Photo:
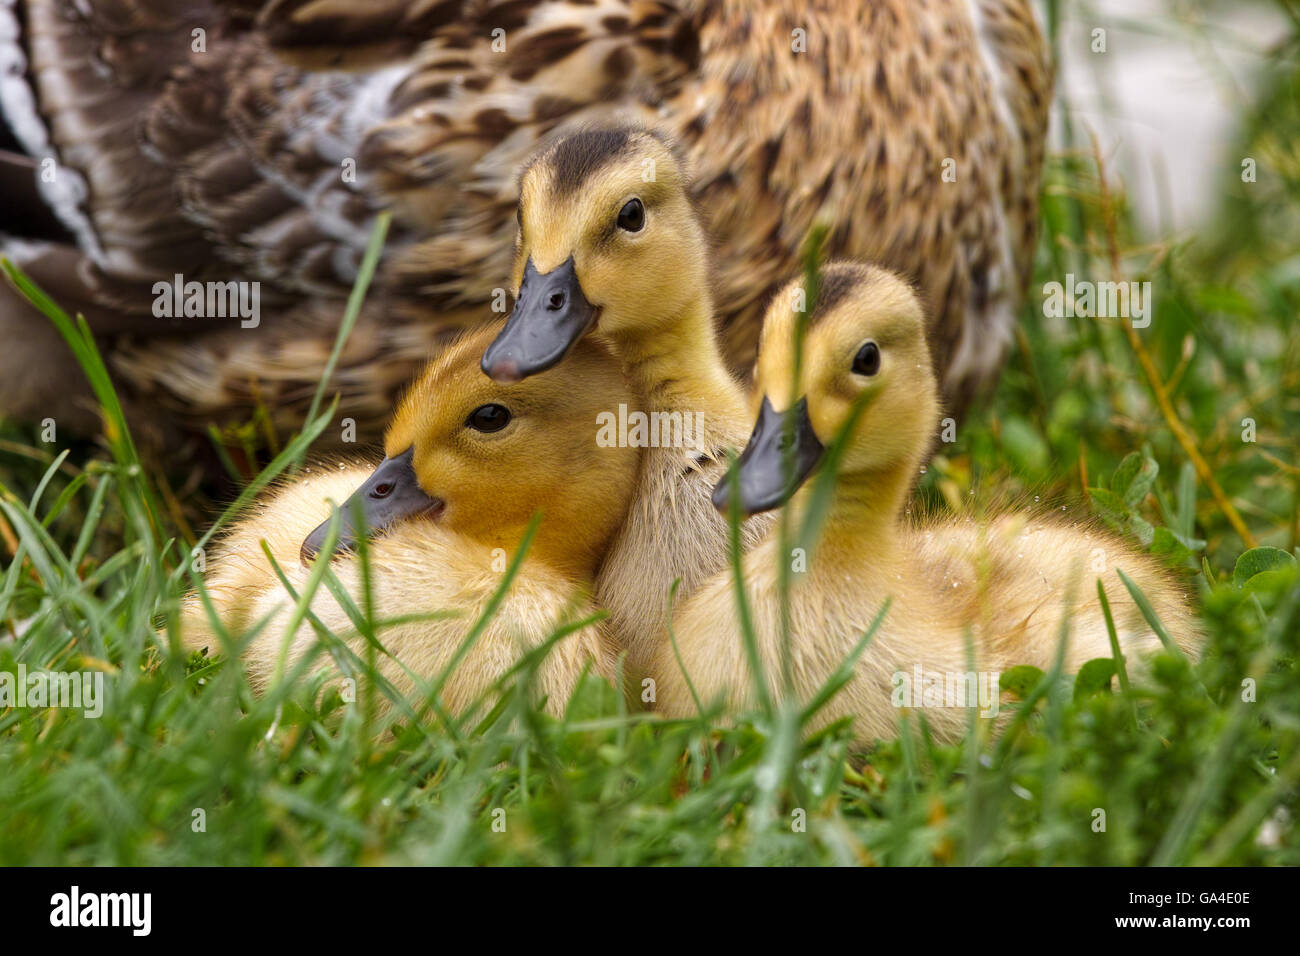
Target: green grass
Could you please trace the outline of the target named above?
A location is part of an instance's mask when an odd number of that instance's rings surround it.
[[[5,567],[0,582],[0,668],[100,669],[108,700],[99,720],[61,709],[0,709],[0,863],[155,864],[453,863],[744,864],[1300,864],[1296,811],[1300,789],[1300,581],[1294,558],[1300,532],[1300,216],[1300,165],[1282,144],[1300,142],[1300,27],[1280,49],[1238,144],[1226,151],[1223,215],[1207,234],[1137,243],[1114,175],[1104,190],[1088,146],[1049,159],[1038,266],[1017,345],[997,391],[932,462],[917,493],[932,507],[962,510],[987,497],[1039,497],[1041,508],[1085,499],[1101,517],[1180,568],[1196,593],[1208,646],[1199,662],[1172,651],[1157,658],[1149,682],[1131,681],[1122,657],[1070,674],[1024,668],[1002,675],[1016,715],[999,738],[978,720],[962,745],[937,746],[928,735],[924,710],[899,711],[899,737],[856,754],[844,725],[800,733],[835,685],[804,707],[767,702],[759,712],[666,723],[635,712],[608,684],[589,678],[559,721],[526,704],[530,660],[502,683],[499,704],[474,728],[441,713],[432,680],[424,720],[404,719],[377,738],[370,692],[351,704],[305,675],[258,699],[237,662],[181,653],[172,628],[180,595],[200,578],[156,467],[142,463],[86,329],[43,302],[79,356],[105,410],[105,441],[52,451],[27,428],[0,424],[0,503]],[[1113,272],[1154,283],[1156,320],[1136,338],[1159,379],[1154,383],[1133,340],[1113,322],[1045,319],[1039,289],[1067,273],[1108,280]],[[291,469],[334,415],[324,382],[311,417],[221,520],[276,474]],[[1234,156],[1260,156],[1258,189],[1234,182]],[[1191,438],[1220,494],[1216,496],[1174,430]],[[1244,418],[1254,421],[1256,442],[1242,441]],[[359,630],[374,627],[366,608],[356,609]],[[1128,585],[1109,577],[1100,594]],[[374,658],[348,662],[363,674]]]

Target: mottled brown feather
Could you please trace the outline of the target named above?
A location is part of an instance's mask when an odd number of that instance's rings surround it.
[[[251,378],[282,429],[297,426],[316,384],[375,217],[390,208],[395,221],[368,304],[335,378],[366,438],[375,438],[392,396],[450,331],[484,321],[511,271],[518,168],[539,142],[556,132],[593,122],[651,121],[682,140],[716,259],[714,291],[727,357],[737,370],[752,363],[763,306],[779,285],[800,269],[800,245],[815,222],[829,221],[828,254],[884,263],[915,282],[932,317],[931,346],[948,408],[958,412],[1000,369],[1031,262],[1051,70],[1029,0],[743,0],[598,0],[594,2],[282,0],[120,0],[70,5],[52,0],[2,0],[18,7],[35,100],[60,165],[86,178],[85,210],[98,249],[83,249],[105,279],[142,281],[145,292],[105,302],[147,318],[153,278],[262,281],[264,319],[256,331],[213,320],[180,336],[162,319],[158,335],[108,336],[103,345],[124,387],[195,427],[248,415]],[[205,30],[204,52],[191,50],[195,28]],[[945,159],[951,159],[956,183],[941,180]]]

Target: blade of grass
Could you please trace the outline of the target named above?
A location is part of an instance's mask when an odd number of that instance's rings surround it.
[[[1105,622],[1122,694],[1129,705],[1134,729],[1139,728],[1139,719],[1136,701],[1133,697],[1126,666],[1125,659],[1120,647],[1116,628],[1107,596],[1102,581],[1099,577],[1096,582],[1098,597]]]
[[[377,216],[355,281],[348,300],[331,353],[326,363],[306,417],[308,423],[315,419],[327,388],[336,368],[344,346],[357,320],[367,292],[376,270],[391,220],[391,213],[384,211]],[[301,459],[295,459],[295,470]]]

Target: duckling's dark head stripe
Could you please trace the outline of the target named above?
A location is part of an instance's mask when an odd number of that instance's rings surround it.
[[[809,319],[809,327],[815,325],[823,318],[828,315],[854,291],[871,278],[872,270],[865,265],[841,262],[827,265],[822,272],[817,301],[813,304],[813,311]]]
[[[600,170],[616,160],[633,152],[639,140],[646,136],[655,137],[672,151],[675,146],[658,130],[625,126],[587,128],[564,135],[550,148],[542,150],[527,168],[539,161],[551,169],[551,187],[557,198],[566,198],[578,192]]]
[[[545,162],[552,170],[552,187],[557,195],[566,196],[575,193],[599,170],[626,152],[632,140],[631,131],[627,128],[586,129],[561,139],[555,146]]]

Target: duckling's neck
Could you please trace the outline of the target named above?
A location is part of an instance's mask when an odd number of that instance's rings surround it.
[[[715,334],[710,303],[705,299],[692,304],[683,312],[653,331],[627,331],[614,335],[614,343],[625,363],[634,389],[643,397],[647,411],[699,411],[733,420],[744,420],[747,414],[744,390],[727,369]]]
[[[552,501],[542,508],[542,519],[525,554],[523,568],[544,566],[570,580],[589,585],[595,578],[595,572],[608,540],[617,526],[615,518],[591,509],[590,502],[584,500],[585,512]],[[513,562],[524,540],[530,522],[503,522],[497,517],[493,522],[455,529],[482,545],[493,556],[494,570],[503,571],[497,564],[500,553],[506,555],[506,562]]]
[[[548,520],[545,516],[530,544],[522,568],[543,566],[565,578],[587,586],[593,581],[600,556],[600,548],[594,544],[588,547],[564,532],[574,526],[561,517],[557,520]],[[506,562],[513,562],[518,553],[527,529],[526,524],[517,527],[498,529],[491,533],[478,532],[475,538],[494,552],[496,548],[506,555]]]
[[[820,548],[839,556],[835,562],[839,567],[866,564],[872,567],[895,567],[902,560],[903,554],[900,532],[904,510],[911,491],[915,469],[910,461],[893,467],[862,473],[840,475],[836,482],[831,505],[824,524]],[[816,482],[814,477],[796,498],[799,515],[806,513]]]

